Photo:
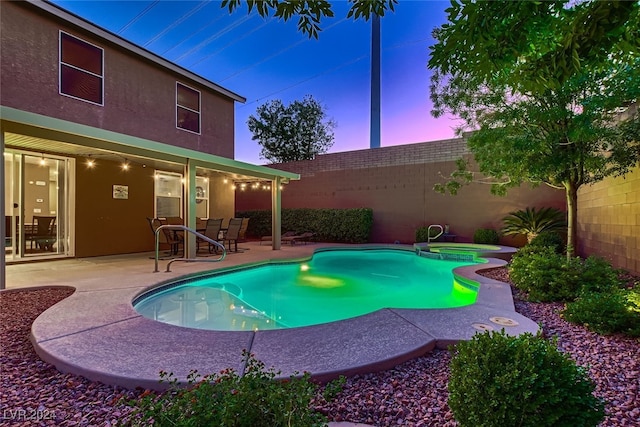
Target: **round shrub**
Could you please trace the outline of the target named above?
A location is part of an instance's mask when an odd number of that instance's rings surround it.
[[[582,283],[581,292],[595,292],[599,293],[612,291],[620,288],[622,284],[619,278],[619,271],[613,268],[606,260],[595,256],[591,256],[583,261],[581,279]]]
[[[551,247],[558,253],[563,253],[565,249],[565,243],[562,236],[559,233],[555,232],[546,231],[539,234],[530,241],[529,245],[536,246],[546,246]]]
[[[550,342],[537,335],[525,334],[518,337],[509,337],[503,331],[475,335],[471,341],[458,343],[453,350],[449,383],[449,405],[455,418],[462,427],[529,426],[596,426],[604,417],[604,403],[593,395],[594,387],[584,368],[576,366],[570,357],[558,350],[554,342]]]
[[[301,427],[326,426],[327,417],[313,409],[311,403],[316,394],[318,387],[307,372],[299,378],[295,373],[287,380],[279,381],[275,378],[281,373],[272,369],[266,370],[264,364],[245,351],[246,368],[242,376],[231,369],[224,370],[219,373],[201,377],[195,370],[188,375],[188,387],[181,387],[173,373],[161,372],[161,382],[169,383],[169,390],[164,393],[145,392],[138,399],[127,402],[133,409],[126,425],[137,426],[210,426],[231,427],[240,426]],[[328,384],[328,389],[334,394],[340,390],[344,380],[340,379]],[[325,392],[325,397],[333,398]]]
[[[594,332],[605,335],[616,333],[622,333],[631,336],[640,336],[640,312],[634,310],[635,306],[629,299],[629,290],[615,289],[604,293],[586,292],[573,302],[567,304],[562,316],[570,322],[583,325],[588,329]]]
[[[499,235],[496,230],[490,229],[477,229],[474,234],[473,238],[473,242],[479,244],[492,244],[494,245],[499,243]]]
[[[514,285],[529,294],[529,299],[533,301],[569,301],[575,299],[579,293],[583,282],[582,275],[582,261],[578,258],[566,259],[566,257],[555,252],[553,248],[545,246],[532,246],[528,245],[521,249],[513,256],[508,269],[510,278]]]

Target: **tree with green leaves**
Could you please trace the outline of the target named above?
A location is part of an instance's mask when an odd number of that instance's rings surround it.
[[[297,100],[285,106],[280,100],[270,101],[258,107],[255,116],[251,115],[248,120],[248,126],[253,135],[252,139],[257,141],[262,147],[260,157],[274,163],[313,159],[318,154],[326,153],[333,144],[334,140],[333,130],[337,124],[331,119],[327,119],[326,114],[321,104],[310,95],[306,95],[302,101]]]
[[[490,181],[494,194],[505,194],[507,189],[524,183],[543,184],[566,190],[568,216],[568,256],[572,256],[576,241],[578,188],[609,177],[625,175],[640,161],[640,117],[637,106],[640,95],[640,4],[635,1],[535,1],[475,2],[467,0],[454,0],[447,10],[448,22],[434,30],[435,43],[431,48],[430,69],[434,70],[430,92],[436,118],[448,112],[463,120],[458,132],[473,130],[467,142],[485,182]],[[465,161],[460,161],[449,182],[437,187],[438,191],[455,193],[463,185],[475,179]]]
[[[287,21],[294,16],[298,16],[298,30],[309,37],[317,38],[320,31],[320,23],[323,18],[329,18],[335,16],[331,4],[328,0],[244,0],[250,13],[255,9],[258,14],[263,17],[273,16]],[[356,20],[362,18],[369,20],[372,15],[383,16],[388,9],[393,12],[398,0],[347,0],[351,5],[347,17]],[[222,0],[222,7],[227,7],[231,14],[242,5],[243,0]]]

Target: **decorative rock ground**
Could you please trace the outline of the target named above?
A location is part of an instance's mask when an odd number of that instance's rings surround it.
[[[63,288],[8,291],[0,292],[0,364],[2,371],[0,386],[0,399],[3,411],[1,424],[16,426],[54,425],[63,426],[111,426],[124,419],[130,410],[119,403],[121,397],[132,398],[141,393],[95,383],[80,377],[61,373],[39,359],[33,350],[29,338],[30,325],[38,314],[70,293]],[[405,363],[387,371],[350,378],[343,391],[334,402],[328,403],[319,398],[315,406],[333,421],[347,421],[382,426],[433,426],[444,427],[457,425],[447,405],[447,386],[450,356],[447,351],[437,350],[427,355]],[[546,337],[557,336],[560,348],[569,353],[578,364],[589,367],[589,373],[596,383],[596,394],[607,401],[607,416],[601,427],[640,426],[640,344],[638,340],[617,336],[601,336],[569,323],[559,316],[562,304],[529,303],[516,300],[516,311],[542,324]],[[508,282],[508,276],[504,267],[485,273],[493,278]]]

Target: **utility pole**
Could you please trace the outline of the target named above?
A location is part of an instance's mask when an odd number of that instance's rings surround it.
[[[381,140],[381,127],[380,123],[381,111],[381,90],[380,83],[381,79],[380,75],[381,61],[380,24],[380,17],[374,13],[372,17],[371,56],[371,93],[370,132],[370,148],[380,148]]]

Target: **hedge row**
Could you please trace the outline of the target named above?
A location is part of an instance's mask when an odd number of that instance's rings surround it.
[[[312,232],[316,234],[313,240],[329,242],[356,243],[365,243],[369,241],[373,220],[373,211],[369,208],[339,209],[321,209],[300,208],[296,209],[282,209],[281,227],[283,232],[291,231],[297,233]],[[236,217],[245,217],[250,218],[246,236],[256,238],[272,234],[271,223],[272,219],[271,210],[253,210],[236,212]]]

